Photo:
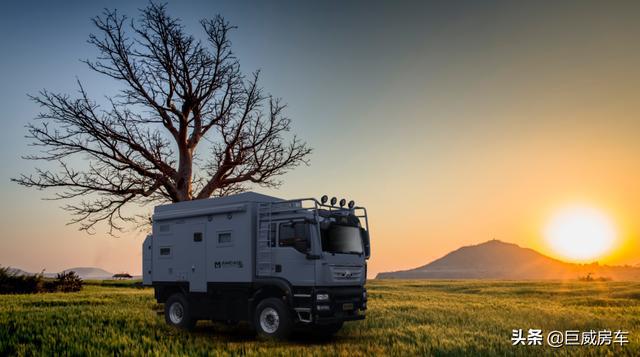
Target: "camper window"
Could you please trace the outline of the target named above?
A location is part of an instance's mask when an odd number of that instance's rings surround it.
[[[217,240],[218,246],[231,246],[233,243],[231,232],[220,232],[217,234],[218,238]]]

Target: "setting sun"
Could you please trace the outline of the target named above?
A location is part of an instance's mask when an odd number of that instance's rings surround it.
[[[581,206],[572,206],[559,211],[555,213],[547,225],[544,232],[546,240],[552,249],[558,254],[564,257],[577,261],[588,261],[601,257],[612,249],[616,238],[616,231],[614,225],[609,217],[601,211],[591,207]]]

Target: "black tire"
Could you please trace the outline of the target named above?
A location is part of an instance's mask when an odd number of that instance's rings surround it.
[[[289,310],[282,300],[278,298],[267,298],[258,303],[254,313],[254,319],[253,324],[259,338],[266,340],[282,340],[287,339],[290,335],[292,330],[293,324]]]
[[[332,336],[338,332],[343,326],[343,322],[336,322],[338,323],[334,323],[325,325],[318,325],[314,326],[313,330],[315,335],[322,338],[328,338]]]
[[[175,293],[169,297],[165,303],[165,320],[168,324],[184,330],[192,330],[195,326],[197,321],[192,315],[188,301],[182,293]]]

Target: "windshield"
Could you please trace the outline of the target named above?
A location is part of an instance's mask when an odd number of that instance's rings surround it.
[[[322,247],[323,251],[333,253],[341,253],[362,254],[363,252],[360,229],[357,227],[334,224],[332,224],[326,229],[321,229],[321,233]]]

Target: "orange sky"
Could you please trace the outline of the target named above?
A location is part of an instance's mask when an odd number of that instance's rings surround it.
[[[338,3],[311,5],[280,4],[288,9],[260,14],[223,1],[218,10],[203,2],[186,7],[173,4],[169,9],[187,20],[220,11],[239,27],[233,43],[246,71],[262,67],[264,87],[289,103],[287,115],[293,119],[294,131],[314,148],[311,164],[286,175],[280,190],[256,190],[285,198],[331,195],[352,199],[369,209],[373,254],[369,266],[370,278],[379,272],[420,266],[457,248],[495,238],[528,247],[559,258],[547,245],[541,232],[555,210],[578,202],[600,209],[611,217],[619,232],[617,249],[598,261],[613,264],[640,264],[640,188],[640,92],[639,3],[578,2],[532,3],[520,6],[498,3],[483,7],[473,5],[373,3],[368,11]],[[0,141],[3,162],[0,210],[0,263],[34,271],[55,271],[74,266],[98,266],[113,272],[139,273],[142,235],[129,234],[117,239],[100,234],[90,237],[65,224],[69,220],[59,203],[39,200],[48,194],[22,188],[8,181],[18,173],[32,170],[33,164],[18,157],[29,152],[23,126],[38,110],[25,96],[43,87],[72,93],[77,75],[96,98],[118,87],[87,71],[76,59],[95,56],[84,44],[91,27],[87,19],[99,12],[102,5],[87,5],[60,12],[44,8],[35,13],[13,8],[5,12],[0,33],[5,49],[0,70],[0,92],[7,122]],[[37,28],[37,19],[44,15],[52,23],[45,38]],[[16,77],[20,66],[29,66],[30,75]]]

